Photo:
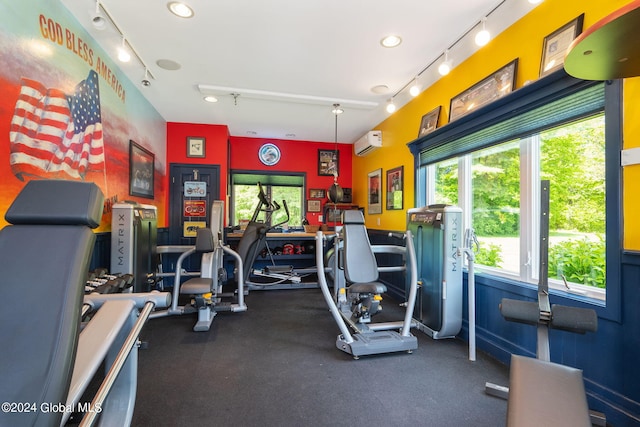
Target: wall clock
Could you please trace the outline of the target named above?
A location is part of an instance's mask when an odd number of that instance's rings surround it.
[[[272,166],[278,163],[281,157],[280,149],[275,145],[271,143],[266,143],[260,147],[258,154],[260,161],[264,164],[268,166]]]
[[[187,157],[196,157],[205,158],[205,138],[201,137],[187,137]]]

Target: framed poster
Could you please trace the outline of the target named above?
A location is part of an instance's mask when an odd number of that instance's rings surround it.
[[[339,152],[336,150],[324,150],[320,149],[318,152],[318,176],[333,176],[338,173],[339,169]]]
[[[494,101],[512,92],[515,86],[518,59],[517,58],[463,92],[451,99],[449,123]]]
[[[205,228],[206,226],[206,221],[187,221],[183,223],[183,237],[196,237],[198,228]]]
[[[206,182],[202,181],[184,181],[184,197],[206,197]]]
[[[318,199],[324,199],[326,196],[326,191],[323,189],[309,189],[309,198]]]
[[[539,77],[543,77],[563,67],[564,63],[564,58],[570,45],[573,41],[582,31],[584,14],[581,15],[558,29],[544,38]]]
[[[130,176],[129,195],[136,196],[154,199],[154,165],[155,155],[130,139],[129,162],[129,170]]]
[[[368,214],[378,214],[382,213],[381,189],[382,185],[382,169],[378,169],[369,173],[367,178],[368,198]]]
[[[183,216],[188,217],[206,217],[206,200],[184,200],[183,205]]]
[[[319,200],[308,200],[307,203],[307,212],[321,212],[321,201]]]
[[[386,196],[386,210],[403,210],[403,166],[401,166],[387,171],[387,178],[386,185],[387,189]]]
[[[422,117],[420,126],[419,131],[418,137],[421,137],[431,132],[437,128],[438,121],[440,116],[441,106],[439,106],[434,109]]]
[[[187,157],[194,158],[205,158],[206,141],[204,137],[187,137]]]

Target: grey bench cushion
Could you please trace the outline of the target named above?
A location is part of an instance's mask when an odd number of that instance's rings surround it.
[[[590,418],[581,370],[562,365],[522,356],[512,355],[511,361],[508,405],[507,416],[507,427],[537,427],[541,426],[550,427],[556,426],[560,427],[591,427]]]

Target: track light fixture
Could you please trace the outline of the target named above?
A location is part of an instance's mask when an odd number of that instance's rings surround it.
[[[439,74],[443,76],[448,75],[451,70],[452,66],[450,61],[449,60],[448,56],[449,50],[447,49],[444,53],[445,58],[443,62],[439,65],[438,70]]]
[[[121,45],[117,49],[117,57],[122,62],[129,62],[133,55],[144,69],[145,73],[142,83],[145,86],[149,86],[154,78],[153,74],[149,70],[146,64],[130,43],[126,38],[123,32],[106,9],[100,0],[96,0],[96,12],[92,16],[92,23],[95,28],[100,30],[106,28],[106,24],[109,23],[121,37],[122,41]]]
[[[393,101],[393,98],[392,98],[388,100],[386,107],[386,111],[391,114],[392,112],[393,114],[396,110],[396,106]]]
[[[414,97],[418,96],[421,88],[418,81],[418,77],[416,77],[413,81],[413,82],[409,90],[410,95]]]
[[[118,48],[118,59],[122,62],[129,62],[131,58],[131,56],[128,50],[126,40],[123,35],[122,40],[122,44],[120,48]]]
[[[441,76],[445,76],[449,74],[453,68],[453,61],[449,59],[449,53],[453,49],[463,40],[467,41],[473,36],[476,45],[481,47],[489,43],[491,39],[491,34],[487,28],[486,23],[490,16],[505,4],[508,0],[503,0],[491,10],[465,32],[461,35],[445,50],[443,54],[435,58],[419,72],[415,76],[412,80],[403,86],[393,94],[386,104],[386,110],[389,114],[395,112],[396,108],[394,101],[397,96],[408,91],[412,97],[418,96],[423,88],[422,85],[429,85],[431,81],[438,78],[429,73],[425,74],[427,71],[437,67],[437,71]],[[456,49],[456,53],[461,53],[462,59],[468,54],[468,47],[466,46],[460,49]],[[527,0],[531,4],[536,5],[544,0]],[[402,106],[404,97],[401,97],[399,101]],[[496,24],[496,28],[500,28],[500,24]],[[478,32],[474,35],[474,31]],[[524,2],[525,0],[518,0]]]
[[[148,71],[145,67],[145,72],[143,80],[142,79],[141,84],[145,87],[149,87],[151,84],[148,74]]]
[[[481,47],[487,45],[491,38],[489,31],[486,28],[486,22],[487,18],[485,17],[481,20],[482,28],[475,36],[475,44]]]
[[[99,30],[103,30],[106,28],[107,22],[106,18],[102,15],[101,11],[100,2],[96,0],[96,9],[95,13],[92,17],[92,24],[95,28]]]

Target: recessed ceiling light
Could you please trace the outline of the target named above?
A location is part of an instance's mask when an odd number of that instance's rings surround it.
[[[383,47],[390,48],[396,47],[401,44],[402,40],[400,36],[394,35],[391,35],[384,37],[380,42]]]
[[[175,1],[173,2],[168,2],[167,6],[171,12],[177,16],[184,18],[189,18],[193,16],[194,12],[189,6],[184,3]]]
[[[218,100],[215,96],[211,95],[210,95],[203,97],[204,101],[212,103],[218,102]]]
[[[156,63],[159,67],[164,69],[167,70],[172,70],[170,71],[178,70],[182,67],[181,66],[180,64],[174,61],[167,59],[160,59],[156,61]]]

